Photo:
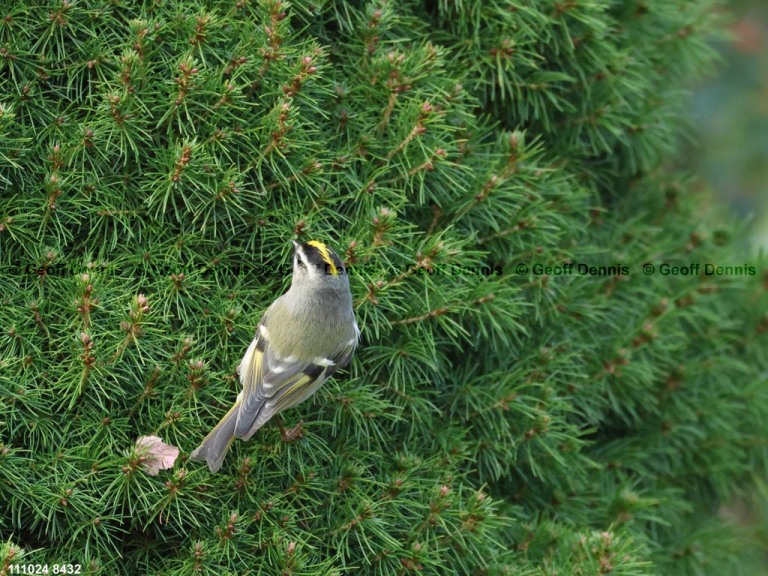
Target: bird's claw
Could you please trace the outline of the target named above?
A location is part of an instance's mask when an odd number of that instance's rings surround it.
[[[288,443],[292,442],[298,439],[303,438],[303,420],[301,420],[294,428],[287,429],[281,425],[280,426],[281,437],[283,442]]]

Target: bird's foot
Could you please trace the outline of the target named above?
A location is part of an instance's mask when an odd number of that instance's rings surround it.
[[[280,426],[281,437],[283,442],[288,443],[292,442],[298,439],[303,438],[303,419],[294,427],[287,430],[280,422]]]

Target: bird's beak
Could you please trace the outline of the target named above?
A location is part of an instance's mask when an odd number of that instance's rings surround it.
[[[294,248],[295,251],[298,250],[299,246],[299,243],[295,241],[292,240],[292,241]]]

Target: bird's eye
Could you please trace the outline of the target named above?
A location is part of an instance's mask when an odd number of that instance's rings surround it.
[[[299,267],[303,267],[302,268],[306,266],[301,257],[298,253],[295,256],[295,260]]]

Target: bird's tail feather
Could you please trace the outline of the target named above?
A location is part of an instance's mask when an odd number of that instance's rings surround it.
[[[196,461],[206,461],[211,472],[217,472],[221,467],[227,452],[235,437],[234,433],[240,404],[238,400],[217,425],[211,431],[197,448],[190,454],[190,459]]]

